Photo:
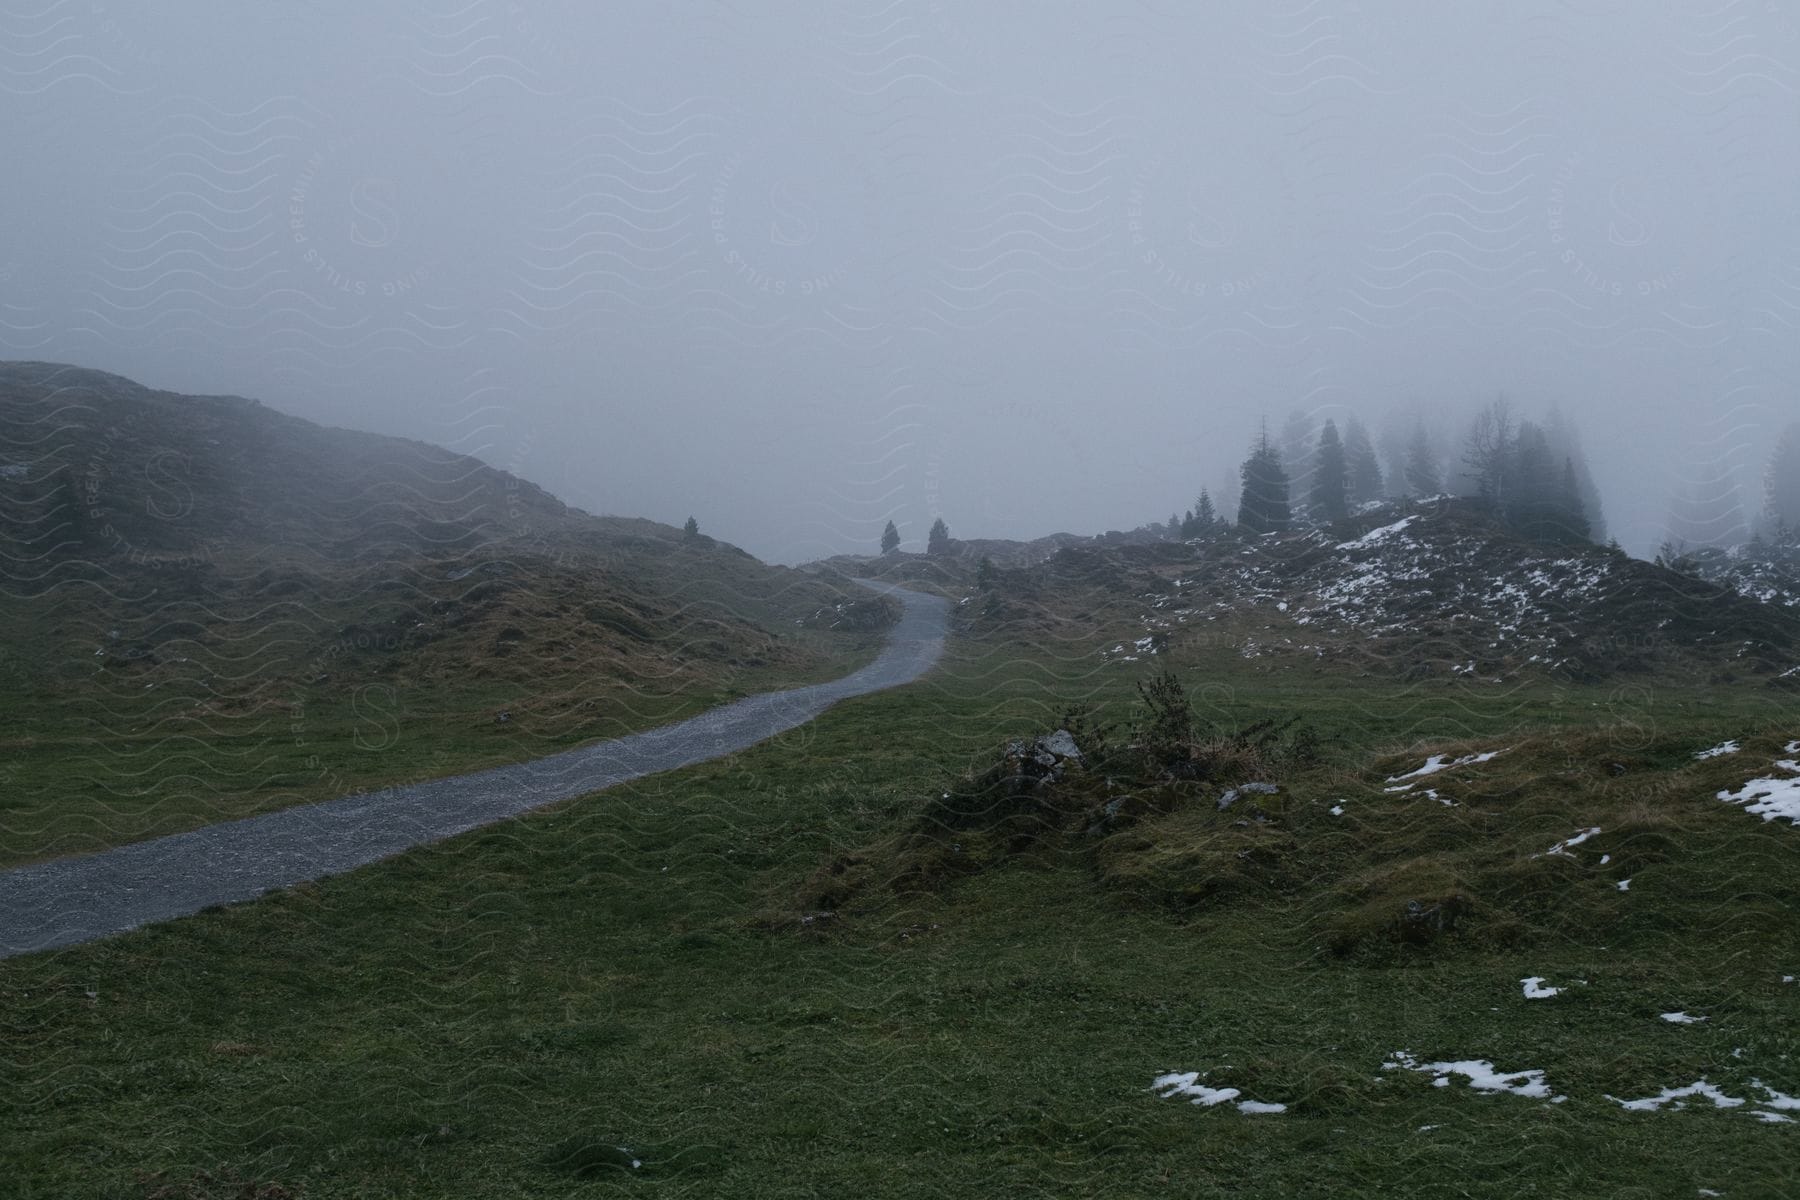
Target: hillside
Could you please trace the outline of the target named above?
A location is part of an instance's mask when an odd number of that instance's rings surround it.
[[[1726,548],[1706,547],[1685,550],[1665,560],[1670,569],[1725,586],[1747,597],[1788,609],[1800,609],[1800,545],[1784,542],[1759,540]]]
[[[362,787],[519,758],[666,720],[735,694],[830,676],[872,653],[890,611],[838,573],[769,567],[739,549],[647,520],[589,516],[507,472],[424,443],[320,426],[242,398],[185,396],[151,390],[116,376],[49,363],[0,363],[0,557],[0,612],[10,631],[0,665],[15,783],[0,806],[0,836],[9,857],[74,850]]]
[[[1233,646],[1247,659],[1267,659],[1272,666],[1342,667],[1412,678],[1439,676],[1498,682],[1529,674],[1571,681],[1650,672],[1703,670],[1723,678],[1779,679],[1799,661],[1800,615],[1760,594],[1630,558],[1617,550],[1588,544],[1560,546],[1524,541],[1489,519],[1474,502],[1447,500],[1415,508],[1400,502],[1378,507],[1339,527],[1252,538],[1228,527],[1189,541],[1115,546],[1096,541],[1065,548],[1033,568],[999,571],[988,590],[968,585],[967,626],[972,633],[1012,637],[1031,629],[1077,652],[1132,662],[1187,645]]]

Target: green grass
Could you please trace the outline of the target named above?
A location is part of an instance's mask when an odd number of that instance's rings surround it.
[[[52,658],[40,648],[56,642],[42,630],[20,637],[0,673],[0,736],[0,866],[79,853],[359,791],[536,758],[592,741],[651,728],[755,692],[836,678],[873,659],[880,635],[796,629],[781,635],[779,661],[742,667],[721,661],[672,662],[654,645],[625,664],[591,643],[593,628],[547,619],[530,626],[539,650],[496,656],[483,638],[461,635],[420,654],[408,650],[337,653],[316,633],[357,610],[309,612],[304,625],[271,624],[246,634],[232,650],[255,669],[217,669],[196,649],[177,663],[171,655],[193,648],[179,643],[154,667],[106,667],[101,659]]]
[[[1042,731],[1069,698],[1123,707],[1134,668],[963,642],[941,672],[913,687],[843,704],[812,724],[722,762],[641,781],[315,885],[88,946],[1,963],[0,1192],[24,1196],[303,1196],[810,1195],[1306,1195],[1783,1196],[1800,1183],[1796,1132],[1730,1111],[1627,1113],[1609,1101],[1706,1079],[1739,1096],[1754,1079],[1800,1094],[1800,973],[1800,832],[1716,802],[1710,792],[1765,768],[1781,716],[1758,691],[1656,688],[1623,702],[1614,689],[1429,685],[1272,671],[1220,651],[1181,664],[1222,712],[1300,711],[1326,735],[1326,762],[1285,780],[1281,823],[1296,845],[1294,885],[1183,908],[1135,894],[1104,871],[1098,847],[1061,840],[941,888],[861,897],[834,920],[802,924],[801,885],[822,864],[908,827],[934,790],[989,760],[1001,737]],[[1503,945],[1479,923],[1420,950],[1372,941],[1343,956],[1324,945],[1354,880],[1423,856],[1518,910],[1518,935]],[[1503,1071],[1542,1067],[1562,1104],[1446,1087],[1379,1065],[1402,1048],[1423,1059],[1491,1058]],[[1497,894],[1548,830],[1591,823],[1629,832],[1594,845],[1636,872],[1622,895],[1587,854],[1526,880],[1533,904]],[[1385,775],[1417,765],[1425,749],[1518,742],[1515,756],[1435,777],[1464,801],[1456,810],[1380,791]],[[1156,1097],[1152,1079],[1186,1070],[1292,1109],[1258,1118]],[[1165,852],[1202,847],[1234,829],[1206,803],[1160,817]],[[1517,980],[1531,974],[1571,987],[1554,1001],[1524,1002]],[[1753,734],[1743,754],[1695,764],[1692,749]],[[1679,1007],[1710,1019],[1677,1027],[1656,1016]],[[1340,819],[1321,802],[1348,791],[1354,803]],[[1592,769],[1599,758],[1628,760],[1626,776]]]

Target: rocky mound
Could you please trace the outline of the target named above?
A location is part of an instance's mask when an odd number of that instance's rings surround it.
[[[1036,569],[1002,574],[991,598],[974,607],[994,627],[1025,613],[1044,623],[1057,614],[1137,611],[1100,652],[1110,659],[1135,661],[1198,638],[1229,641],[1247,658],[1288,655],[1414,676],[1441,673],[1499,680],[1529,671],[1579,681],[1617,673],[1687,668],[1699,659],[1715,672],[1780,677],[1799,661],[1800,610],[1732,586],[1631,558],[1619,550],[1585,543],[1556,545],[1525,541],[1490,519],[1476,502],[1445,500],[1422,506],[1385,505],[1336,528],[1257,537],[1228,529],[1190,542],[1143,546],[1066,548]]]

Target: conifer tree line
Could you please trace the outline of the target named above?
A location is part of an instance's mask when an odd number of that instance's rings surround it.
[[[948,526],[942,517],[937,517],[928,531],[926,553],[932,555],[948,554],[952,550],[951,538]],[[901,540],[899,532],[894,522],[890,519],[886,524],[880,539],[880,552],[884,555],[892,554],[898,550]]]
[[[1554,409],[1540,422],[1521,418],[1505,398],[1484,403],[1467,421],[1458,444],[1446,447],[1417,413],[1406,424],[1389,422],[1380,448],[1358,415],[1314,417],[1299,411],[1290,413],[1275,436],[1265,419],[1239,469],[1237,525],[1248,533],[1265,533],[1340,522],[1370,503],[1401,497],[1426,498],[1444,494],[1477,499],[1521,536],[1548,543],[1605,539],[1601,501],[1574,425]],[[1225,521],[1204,490],[1199,503],[1182,517],[1171,516],[1165,528],[1189,539]],[[1795,428],[1793,508],[1795,528],[1800,529],[1800,429]]]

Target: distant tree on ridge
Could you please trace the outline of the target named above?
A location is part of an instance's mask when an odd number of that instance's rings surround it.
[[[1250,456],[1240,466],[1242,488],[1238,516],[1238,526],[1251,533],[1283,532],[1288,529],[1291,518],[1288,475],[1283,466],[1280,453],[1270,441],[1265,422]]]
[[[928,533],[927,546],[927,554],[938,555],[948,553],[950,546],[950,536],[947,524],[940,516],[934,521]]]
[[[1335,422],[1328,419],[1322,428],[1312,467],[1310,513],[1315,520],[1325,523],[1340,521],[1348,517],[1348,475],[1344,450]]]

